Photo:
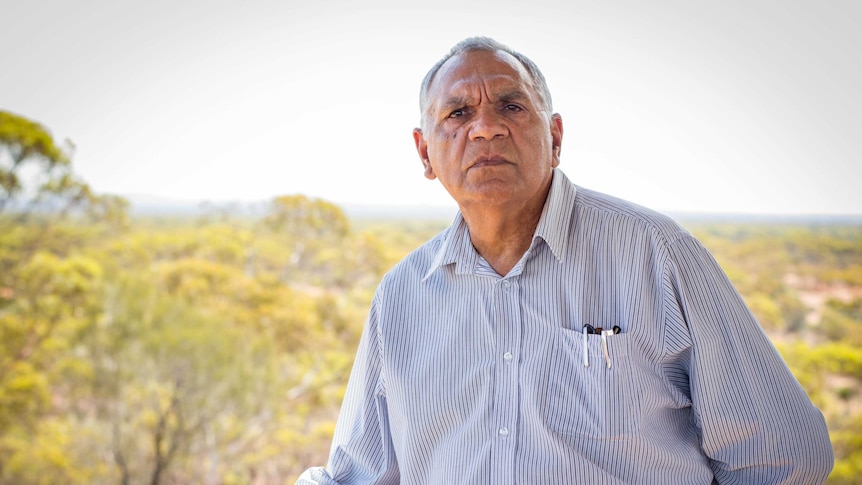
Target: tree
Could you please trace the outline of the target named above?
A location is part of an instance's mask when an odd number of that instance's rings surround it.
[[[0,483],[21,483],[17,474],[38,455],[35,443],[60,442],[56,440],[37,440],[41,433],[55,434],[63,425],[52,426],[49,414],[57,397],[56,384],[65,380],[62,374],[70,369],[87,367],[73,351],[83,334],[100,318],[103,301],[103,269],[100,262],[79,252],[101,230],[122,228],[126,223],[127,201],[117,197],[95,195],[87,184],[73,174],[71,160],[74,147],[71,142],[57,143],[45,126],[24,117],[0,110]],[[91,225],[75,226],[67,223],[72,213],[83,215]],[[43,456],[58,456],[54,451]]]
[[[62,259],[48,253],[40,252],[16,269],[12,291],[14,299],[0,310],[0,484],[4,480],[10,458],[20,451],[21,437],[35,435],[42,418],[50,407],[52,382],[58,379],[57,374],[77,359],[71,350],[81,333],[97,319],[101,309],[102,270],[98,262],[84,256],[74,256]]]
[[[76,200],[87,190],[86,185],[74,180],[71,171],[71,154],[75,147],[68,139],[63,146],[57,144],[48,130],[38,123],[6,111],[0,111],[0,171],[0,213],[21,199],[30,200],[17,209],[35,205],[41,202],[54,203],[47,196],[72,195],[72,200]]]
[[[279,236],[283,243],[290,251],[289,260],[283,263],[280,272],[281,279],[286,282],[294,279],[313,280],[320,275],[315,275],[315,257],[328,247],[340,245],[348,235],[350,230],[348,219],[339,207],[327,201],[309,198],[303,195],[278,196],[272,202],[270,211],[264,222],[265,227]]]

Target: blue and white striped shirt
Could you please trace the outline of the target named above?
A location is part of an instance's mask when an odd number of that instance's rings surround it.
[[[825,423],[714,259],[698,241],[669,218],[626,202],[575,186],[557,169],[531,248],[505,278],[498,275],[473,248],[465,221],[458,215],[452,226],[406,257],[384,277],[375,294],[338,421],[328,466],[306,470],[297,484],[602,484],[823,483],[834,459]],[[605,336],[583,332],[584,325],[622,331]]]

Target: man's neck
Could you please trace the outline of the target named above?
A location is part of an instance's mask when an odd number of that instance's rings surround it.
[[[473,209],[461,207],[462,213],[468,228],[472,244],[477,251],[499,275],[504,276],[515,266],[530,246],[544,206],[544,199],[515,209],[510,208],[484,207]]]

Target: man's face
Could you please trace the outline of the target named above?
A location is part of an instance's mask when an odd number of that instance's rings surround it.
[[[428,179],[438,179],[462,209],[477,204],[514,207],[532,202],[543,201],[550,183],[552,168],[559,164],[554,147],[559,147],[562,136],[562,123],[559,116],[548,114],[539,95],[533,87],[528,73],[515,58],[505,52],[472,51],[450,58],[438,71],[428,90],[428,101],[424,121],[424,130],[414,129],[414,139]]]

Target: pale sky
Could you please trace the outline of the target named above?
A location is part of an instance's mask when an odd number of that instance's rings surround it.
[[[0,0],[0,107],[41,122],[59,139],[69,138],[76,144],[75,171],[99,193],[150,195],[182,200],[259,201],[296,192],[342,204],[454,205],[438,182],[425,180],[410,131],[418,124],[418,88],[424,73],[458,41],[473,35],[487,35],[529,56],[543,69],[564,125],[561,169],[578,185],[600,190],[661,211],[790,214],[862,214],[862,0],[609,1],[485,0],[428,2],[364,1],[82,1]]]

